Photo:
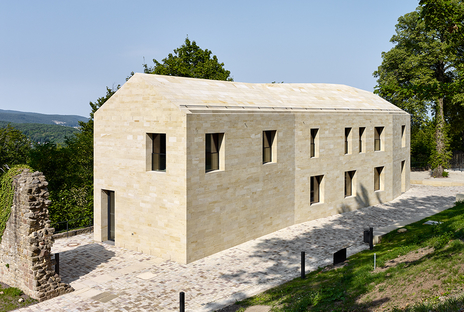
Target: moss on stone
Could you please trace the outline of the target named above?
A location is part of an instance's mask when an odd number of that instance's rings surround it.
[[[15,165],[0,177],[0,240],[3,235],[7,222],[10,216],[12,204],[13,204],[14,193],[13,180],[16,175],[20,174],[23,170],[28,169],[33,172],[33,170],[30,166],[24,165]]]

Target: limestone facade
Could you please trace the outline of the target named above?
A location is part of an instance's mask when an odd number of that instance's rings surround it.
[[[114,240],[116,245],[183,263],[188,263],[291,225],[391,200],[409,188],[409,140],[410,118],[407,113],[369,92],[341,85],[313,84],[251,84],[140,74],[136,74],[109,100],[95,113],[95,241],[108,240],[108,191],[113,192],[114,226]],[[166,134],[166,171],[151,171],[152,134]],[[207,134],[220,134],[219,169],[206,172],[206,147]],[[263,138],[265,131],[272,131],[271,161],[263,163]]]
[[[72,287],[62,282],[60,277],[53,269],[54,262],[51,258],[51,248],[54,241],[53,237],[54,229],[50,227],[48,212],[48,206],[50,202],[48,198],[47,183],[43,174],[39,172],[32,173],[26,168],[22,173],[16,176],[13,181],[14,191],[13,205],[11,209],[11,213],[1,240],[0,249],[0,277],[1,281],[13,287],[17,287],[32,298],[42,301],[73,291]]]

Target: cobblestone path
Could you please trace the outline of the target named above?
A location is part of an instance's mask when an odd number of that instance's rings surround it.
[[[63,281],[72,285],[75,292],[18,310],[23,312],[34,311],[179,311],[179,292],[184,291],[186,295],[186,311],[213,311],[233,303],[237,300],[258,293],[299,276],[300,252],[306,251],[306,270],[310,271],[331,263],[333,253],[342,248],[349,246],[348,255],[367,248],[362,242],[362,230],[367,225],[377,228],[389,226],[399,221],[417,218],[419,216],[431,215],[450,207],[454,204],[456,193],[464,192],[464,186],[454,187],[440,187],[412,185],[410,190],[391,202],[304,223],[292,226],[226,250],[187,265],[182,265],[151,256],[102,243],[95,243],[90,233],[57,240],[53,247],[53,252],[60,252],[60,271]]]

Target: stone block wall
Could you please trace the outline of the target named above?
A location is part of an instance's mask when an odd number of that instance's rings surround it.
[[[14,198],[10,216],[1,240],[0,249],[0,280],[9,285],[18,288],[31,297],[42,301],[73,291],[72,287],[62,282],[60,277],[53,269],[54,262],[51,258],[51,248],[54,241],[53,237],[54,229],[50,227],[48,208],[50,201],[48,197],[47,182],[43,174],[39,172],[31,172],[25,169],[22,173],[16,176],[13,181],[14,191]]]

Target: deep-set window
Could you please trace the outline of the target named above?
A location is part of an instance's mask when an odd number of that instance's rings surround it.
[[[405,127],[405,125],[402,125],[401,132],[402,147],[405,147],[406,145]]]
[[[318,157],[318,130],[320,129],[311,129],[310,132],[310,156],[311,158],[316,157]]]
[[[206,134],[205,155],[205,171],[207,172],[221,169],[220,168],[220,152],[223,138],[223,134],[219,133],[214,133],[212,134]]]
[[[345,172],[345,197],[354,196],[354,179],[356,171],[349,171]]]
[[[274,161],[274,154],[273,156],[274,143],[276,131],[263,131],[263,163],[275,162]]]
[[[361,153],[365,152],[364,149],[364,137],[365,127],[360,127],[359,130],[359,153]]]
[[[382,137],[382,133],[384,129],[384,127],[375,127],[374,132],[374,151],[379,151],[383,150]]]
[[[151,139],[151,171],[166,171],[166,134],[155,133],[153,134],[148,134]]]
[[[350,154],[351,152],[351,146],[350,142],[351,136],[351,128],[345,128],[345,154]]]
[[[383,190],[383,173],[384,167],[377,167],[375,168],[374,169],[374,191],[378,191]]]
[[[310,177],[310,204],[314,204],[317,203],[322,202],[321,189],[322,182],[323,178],[323,174],[319,176],[314,176]]]

